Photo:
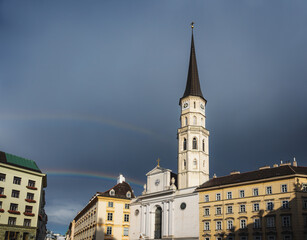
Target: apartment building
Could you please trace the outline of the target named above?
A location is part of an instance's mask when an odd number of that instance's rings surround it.
[[[97,239],[101,240],[106,239],[116,239],[129,240],[130,214],[130,200],[135,197],[132,189],[121,174],[118,178],[117,185],[105,192],[97,192],[88,203],[76,216],[70,224],[67,239],[76,240],[88,240]]]
[[[199,193],[199,239],[204,240],[221,240],[223,239],[232,240],[300,240],[307,239],[307,167],[299,167],[295,160],[293,164],[289,163],[280,165],[275,164],[272,168],[267,166],[255,171],[242,173],[236,171],[227,176],[221,177],[214,177],[200,186],[197,190]]]
[[[41,172],[34,161],[3,152],[0,152],[0,239],[9,240],[19,240],[44,239],[45,237],[46,222],[42,221],[46,218],[43,206],[44,208],[42,197],[44,194],[44,189],[47,185],[46,175]]]

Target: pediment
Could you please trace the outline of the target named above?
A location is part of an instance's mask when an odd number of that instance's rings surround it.
[[[159,166],[156,166],[156,167],[146,174],[146,176],[153,175],[165,172],[173,172],[169,169],[163,168]]]

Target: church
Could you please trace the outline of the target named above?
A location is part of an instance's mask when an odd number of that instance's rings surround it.
[[[193,23],[192,26],[192,34],[190,56],[188,73],[185,92],[178,102],[181,108],[180,127],[178,130],[178,174],[172,172],[172,170],[161,167],[159,163],[156,167],[146,174],[147,180],[142,195],[131,201],[131,215],[130,240],[143,239],[199,239],[199,229],[198,220],[199,216],[198,193],[195,191],[196,187],[209,180],[209,132],[206,128],[206,116],[205,111],[207,102],[202,93],[198,74],[193,33]]]

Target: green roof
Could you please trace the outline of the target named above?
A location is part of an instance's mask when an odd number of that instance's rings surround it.
[[[6,159],[5,160],[7,161],[3,161],[9,164],[17,166],[31,170],[32,170],[36,171],[41,172],[37,165],[36,164],[33,160],[31,160],[24,158],[20,157],[7,153],[4,152],[3,151],[1,155],[3,156],[3,152],[4,153]],[[1,160],[0,162],[2,162]]]

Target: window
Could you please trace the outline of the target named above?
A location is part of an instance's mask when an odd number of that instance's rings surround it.
[[[2,201],[0,201],[0,209],[2,209]]]
[[[112,207],[113,209],[113,202],[108,202],[108,207]]]
[[[272,202],[267,202],[267,210],[271,211],[272,210],[274,209],[274,203]]]
[[[240,212],[242,213],[246,212],[246,208],[245,204],[241,204],[243,205],[240,205]]]
[[[124,226],[124,231],[123,235],[125,236],[129,236],[129,228],[125,227]]]
[[[0,187],[0,195],[3,195],[4,193],[4,188]]]
[[[10,206],[10,210],[13,211],[18,211],[18,204],[11,203]]]
[[[233,229],[233,220],[228,220],[227,223],[227,229],[229,230]]]
[[[253,196],[258,196],[259,195],[259,191],[258,188],[254,188],[253,191]]]
[[[34,194],[32,193],[27,193],[27,199],[32,200],[34,199]]]
[[[28,181],[28,186],[31,187],[35,187],[35,181],[31,180]]]
[[[107,233],[105,234],[109,235],[112,235],[112,227],[111,226],[107,226]]]
[[[259,211],[260,207],[259,209],[259,203],[254,203],[253,206],[253,211]]]
[[[13,180],[13,184],[17,184],[20,185],[21,183],[21,178],[15,176]]]
[[[233,214],[233,207],[231,206],[227,206],[227,213],[231,214],[232,212]]]
[[[240,236],[240,240],[247,240],[247,236]]]
[[[305,183],[303,184],[302,185],[302,190],[303,192],[307,192],[307,184]]]
[[[307,209],[307,200],[305,198],[303,201],[303,208],[306,209]]]
[[[129,204],[125,204],[125,209],[129,209],[130,207],[130,205]]]
[[[266,226],[269,228],[274,228],[275,226],[275,217],[267,217],[266,220]]]
[[[188,125],[188,119],[189,118],[185,117],[185,125]]]
[[[197,169],[197,160],[195,158],[193,161],[193,168],[196,169]]]
[[[204,197],[204,201],[207,202],[209,202],[209,195],[205,195]]]
[[[221,195],[222,194],[218,193],[216,195],[216,200],[219,201],[221,200]]]
[[[186,169],[186,160],[184,160],[183,163],[183,169]]]
[[[6,174],[0,173],[0,181],[1,181],[5,182]]]
[[[187,142],[186,138],[184,138],[183,143],[183,150],[187,150]]]
[[[15,198],[19,198],[20,191],[16,190],[12,190],[12,192],[11,197]]]
[[[232,199],[232,192],[227,192],[227,199]]]
[[[109,221],[113,221],[113,213],[107,213],[107,220]]]
[[[196,102],[194,100],[194,108],[196,108]]]
[[[289,207],[289,201],[287,200],[283,200],[282,203],[282,208],[284,209],[288,209]]]
[[[222,214],[221,207],[216,207],[216,215],[221,215]]]
[[[254,236],[253,240],[261,240],[263,238],[260,236]]]
[[[286,193],[287,191],[287,184],[283,184],[282,186],[281,184],[281,191],[282,193]]]
[[[127,199],[128,198],[131,198],[131,192],[129,190],[126,194]]]
[[[275,240],[276,239],[274,235],[270,235],[269,237],[268,235],[268,240]]]
[[[246,223],[246,219],[240,219],[240,228],[243,229],[247,227]]]
[[[28,213],[32,213],[32,208],[34,207],[30,206],[25,206],[25,212]]]
[[[26,227],[30,227],[31,225],[31,219],[24,219],[24,226]]]
[[[222,230],[222,222],[221,221],[217,221],[216,224],[216,230]]]
[[[204,210],[204,214],[205,216],[209,216],[210,215],[210,211],[209,208],[205,208]]]
[[[272,188],[273,187],[270,186],[266,187],[266,194],[272,194]]]
[[[8,221],[8,225],[16,225],[16,218],[14,217],[9,217]]]
[[[197,140],[194,136],[193,141],[193,149],[197,149]]]
[[[285,227],[290,227],[291,226],[290,217],[291,216],[282,216],[282,226]]]
[[[245,191],[244,190],[240,190],[239,193],[240,198],[244,198],[245,196]]]
[[[204,221],[204,229],[205,231],[209,231],[210,229],[210,222],[206,221],[205,223]]]
[[[284,235],[283,238],[283,240],[291,240],[292,238],[292,236],[290,235]]]
[[[254,226],[253,227],[258,229],[261,228],[261,223],[260,218],[255,218],[254,221]]]
[[[129,222],[129,214],[125,214],[124,217],[124,222]]]
[[[203,138],[202,143],[202,151],[205,151],[205,140]]]
[[[197,119],[195,115],[193,118],[193,125],[196,125],[197,123]]]

